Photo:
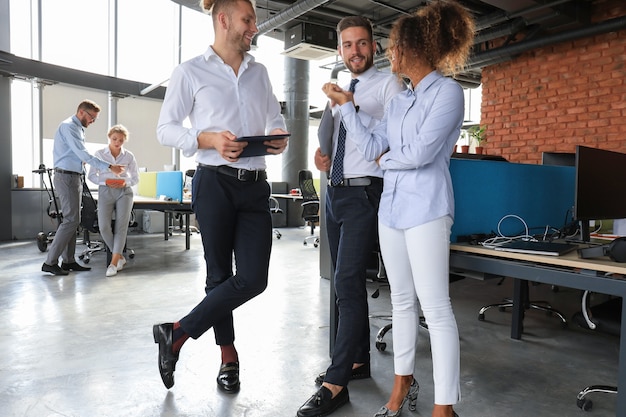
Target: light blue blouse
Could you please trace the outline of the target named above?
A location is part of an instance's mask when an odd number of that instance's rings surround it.
[[[380,124],[370,131],[360,121],[352,102],[345,103],[340,108],[349,139],[355,141],[359,150],[363,153],[366,159],[373,160],[388,150],[379,160],[384,173],[384,187],[379,210],[379,221],[390,228],[406,229],[421,225],[447,215],[454,218],[454,197],[449,167],[451,154],[458,139],[464,115],[464,98],[461,86],[455,81],[434,71],[421,80],[414,89],[409,89],[394,96]]]

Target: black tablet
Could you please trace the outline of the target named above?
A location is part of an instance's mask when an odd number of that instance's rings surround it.
[[[248,142],[248,144],[240,155],[240,157],[248,157],[268,155],[269,154],[267,151],[268,146],[263,144],[264,141],[282,139],[291,135],[290,132],[286,134],[263,135],[255,136],[244,136],[236,138],[235,141],[240,142]]]

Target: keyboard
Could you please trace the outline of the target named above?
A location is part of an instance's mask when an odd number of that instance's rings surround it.
[[[568,243],[540,241],[529,241],[517,240],[504,243],[495,247],[495,250],[520,253],[536,254],[540,255],[559,256],[566,254],[577,249],[579,245]]]

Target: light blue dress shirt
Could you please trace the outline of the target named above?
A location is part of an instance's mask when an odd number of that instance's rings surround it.
[[[219,132],[228,130],[238,137],[264,135],[277,128],[286,129],[280,106],[273,92],[267,70],[262,64],[256,63],[253,56],[246,53],[237,74],[209,47],[205,53],[181,64],[174,69],[167,88],[157,127],[157,138],[161,144],[181,149],[185,157],[196,155],[197,162],[209,165],[226,165],[251,170],[266,169],[265,156],[242,158],[231,164],[214,149],[198,149],[197,137],[201,131]],[[187,117],[191,123],[191,128],[182,124]]]
[[[85,147],[85,139],[84,128],[76,115],[74,115],[60,123],[54,137],[53,152],[53,159],[54,167],[69,171],[83,173],[83,163],[86,163],[103,171],[109,170],[109,163],[102,160],[90,154]]]
[[[357,76],[359,80],[354,93],[354,101],[359,107],[359,117],[364,125],[371,129],[383,118],[385,110],[391,100],[396,95],[407,87],[393,74],[381,72],[374,66]],[[350,131],[346,131],[347,136],[344,159],[343,178],[356,178],[366,176],[382,177],[382,170],[374,161],[365,159],[362,153],[358,150],[355,142],[350,140]],[[341,115],[338,106],[333,106],[332,111],[334,120],[332,161],[336,152]],[[346,91],[349,86],[345,86]]]
[[[390,228],[406,229],[418,226],[447,215],[454,219],[454,197],[449,167],[451,154],[458,139],[464,115],[464,98],[461,86],[455,81],[434,71],[421,80],[414,89],[408,89],[393,98],[381,122],[371,131],[359,121],[352,101],[342,105],[340,109],[346,128],[350,133],[349,139],[354,140],[366,159],[374,160],[388,149],[379,161],[384,173],[384,186],[379,211],[379,221]]]

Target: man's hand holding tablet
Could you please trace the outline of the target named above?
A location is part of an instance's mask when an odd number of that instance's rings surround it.
[[[243,136],[235,139],[236,142],[247,142],[248,144],[243,150],[239,157],[247,157],[267,155],[276,155],[282,153],[286,148],[290,134],[282,129],[274,129],[270,135],[250,136]]]

